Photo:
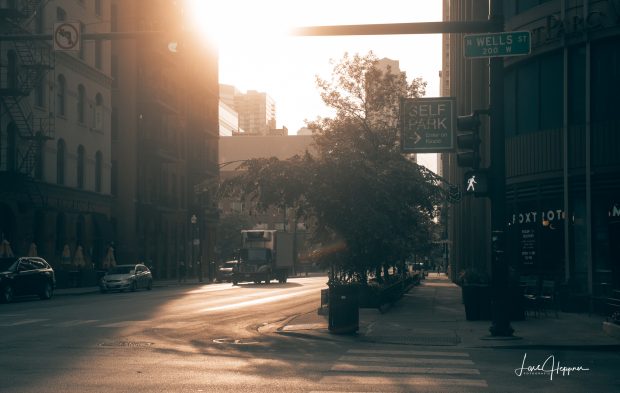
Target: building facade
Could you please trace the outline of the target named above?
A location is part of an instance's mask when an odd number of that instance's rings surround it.
[[[61,1],[56,2],[30,1],[3,2],[0,6],[0,34],[5,36],[18,35],[27,37],[18,40],[4,39],[0,48],[1,63],[0,96],[2,103],[0,123],[0,230],[2,238],[10,242],[15,255],[36,254],[44,257],[57,269],[59,285],[66,284],[67,273],[76,269],[91,271],[102,267],[103,260],[114,239],[111,223],[112,199],[110,193],[111,165],[111,70],[109,41],[83,41],[77,50],[52,50],[52,39],[30,38],[29,35],[52,36],[55,24],[71,22],[83,32],[100,33],[109,32],[110,1],[85,2]]]
[[[532,39],[532,54],[504,58],[504,91],[507,228],[507,254],[509,264],[521,275],[532,275],[556,281],[566,307],[599,309],[598,301],[620,286],[620,124],[614,114],[618,103],[616,88],[620,83],[620,8],[616,1],[526,1],[504,0],[505,31],[530,31]],[[467,199],[450,211],[451,268],[453,274],[480,261],[488,263],[490,255],[488,201],[481,199]],[[457,97],[459,116],[488,106],[488,65],[484,59],[467,60],[463,55],[462,34],[452,34],[449,40],[449,95]],[[450,1],[445,20],[485,20],[489,12],[476,1]],[[446,176],[458,184],[462,179],[462,169],[455,166],[455,156],[446,154],[442,158]],[[488,132],[483,126],[482,167],[488,166]]]
[[[211,193],[199,186],[218,177],[218,160],[217,141],[219,137],[218,110],[219,94],[217,56],[214,50],[198,40],[185,36],[179,50],[173,52],[168,49],[168,41],[181,38],[163,35],[149,40],[117,40],[112,45],[112,57],[114,66],[113,111],[113,175],[112,188],[115,198],[114,213],[117,235],[117,258],[126,262],[142,261],[153,268],[155,276],[161,278],[176,277],[181,262],[190,268],[189,274],[204,278],[211,277],[213,267],[208,264],[214,259],[215,231],[217,212]],[[174,27],[182,23],[182,9],[179,2],[164,0],[121,1],[112,0],[112,17],[113,31],[175,31]]]
[[[9,241],[14,255],[36,253],[49,261],[57,271],[58,285],[95,285],[98,273],[109,265],[111,255],[120,263],[145,262],[153,268],[155,276],[161,278],[176,277],[179,262],[192,266],[191,275],[211,277],[209,261],[214,258],[217,207],[211,194],[198,185],[218,177],[218,72],[216,52],[194,37],[176,35],[182,22],[182,3],[170,0],[128,1],[107,0],[89,1],[61,0],[53,2],[24,0],[0,3],[0,61],[0,241]],[[53,50],[51,37],[59,24],[69,24],[78,28],[82,39],[72,50]],[[177,52],[171,52],[168,44],[171,40],[180,41]]]

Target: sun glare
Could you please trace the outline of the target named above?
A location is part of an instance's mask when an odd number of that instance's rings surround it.
[[[284,36],[289,28],[278,14],[265,9],[265,4],[259,1],[223,0],[186,0],[186,13],[191,30],[197,31],[219,48],[231,48],[249,46],[258,41]]]

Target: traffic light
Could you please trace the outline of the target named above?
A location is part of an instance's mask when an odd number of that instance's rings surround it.
[[[480,163],[479,146],[481,141],[479,135],[479,130],[481,123],[479,118],[479,114],[477,111],[472,114],[464,116],[459,116],[457,119],[457,128],[459,132],[457,135],[457,147],[459,151],[457,153],[457,164],[462,167],[478,169]]]
[[[463,182],[463,186],[465,195],[473,195],[477,197],[481,197],[488,196],[490,191],[489,176],[487,170],[482,169],[480,170],[475,170],[467,171],[464,175]]]

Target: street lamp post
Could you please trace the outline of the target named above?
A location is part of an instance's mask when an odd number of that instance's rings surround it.
[[[202,269],[202,265],[200,260],[201,258],[199,250],[200,240],[199,235],[198,218],[194,213],[191,217],[190,221],[192,225],[192,235],[193,239],[192,244],[192,249],[193,259],[195,256],[195,261],[192,261],[197,265],[197,269],[198,279],[201,283],[203,278]]]

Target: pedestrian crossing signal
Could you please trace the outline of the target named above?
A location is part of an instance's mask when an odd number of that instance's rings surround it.
[[[487,172],[483,170],[475,170],[473,171],[469,171],[464,174],[464,193],[473,195],[479,197],[488,196],[489,190],[489,177]]]

